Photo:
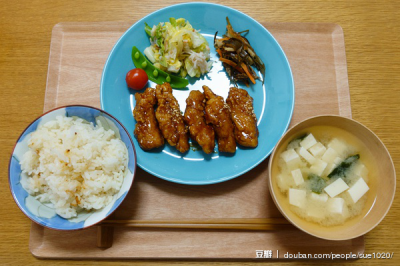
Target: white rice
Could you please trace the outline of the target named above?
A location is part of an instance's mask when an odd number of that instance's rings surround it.
[[[27,183],[22,185],[29,193],[42,203],[52,203],[57,214],[65,218],[76,217],[81,210],[97,210],[103,208],[112,201],[113,197],[120,189],[125,175],[128,170],[128,152],[125,145],[115,134],[111,129],[105,130],[97,120],[97,127],[80,118],[58,116],[55,120],[40,125],[36,131],[32,133],[28,142],[29,150],[24,154],[20,163],[23,172],[28,175]]]

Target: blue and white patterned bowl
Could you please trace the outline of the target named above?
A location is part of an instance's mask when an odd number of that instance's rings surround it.
[[[123,125],[115,118],[106,112],[94,107],[79,105],[73,105],[54,109],[42,115],[32,122],[24,131],[19,138],[14,148],[9,164],[9,182],[12,195],[17,204],[24,214],[25,214],[33,221],[41,225],[52,229],[65,230],[74,230],[86,228],[96,224],[103,220],[116,210],[128,193],[132,185],[136,170],[136,163],[137,161],[135,148],[132,140],[129,134]],[[98,118],[101,122],[103,127],[112,129],[121,139],[125,144],[127,148],[129,156],[128,166],[130,173],[125,177],[121,188],[118,194],[114,195],[114,200],[107,206],[100,210],[88,213],[79,213],[77,217],[70,219],[63,218],[55,213],[54,209],[49,205],[41,203],[28,194],[28,193],[22,186],[20,182],[21,178],[21,168],[19,162],[23,155],[28,149],[27,142],[30,134],[36,130],[38,126],[56,118],[61,115],[66,116],[77,116],[95,124]]]

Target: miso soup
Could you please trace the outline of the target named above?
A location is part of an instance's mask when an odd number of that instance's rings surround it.
[[[370,207],[375,197],[376,167],[372,156],[362,142],[353,135],[341,129],[327,126],[315,126],[304,130],[285,143],[279,152],[278,167],[277,186],[282,194],[286,205],[296,214],[306,220],[324,226],[340,225],[353,218],[361,215],[365,209]]]

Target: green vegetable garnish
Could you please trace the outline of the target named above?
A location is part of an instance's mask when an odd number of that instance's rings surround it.
[[[171,87],[175,89],[186,88],[190,82],[186,79],[171,75],[157,68],[149,61],[147,59],[139,50],[135,45],[132,49],[132,59],[134,64],[136,68],[140,68],[144,70],[148,76],[149,80],[150,80],[158,84],[162,84],[166,82],[170,83]]]
[[[326,184],[325,180],[321,177],[315,174],[312,174],[312,173],[308,175],[308,179],[310,182],[310,184],[312,192],[319,194],[321,193],[324,188],[325,188]]]
[[[139,59],[140,55],[139,52],[136,52],[134,56],[135,56],[136,59]]]
[[[158,47],[160,47],[160,54],[163,55],[165,50],[164,47],[164,41],[163,32],[164,30],[160,23],[156,27],[155,36],[157,43]],[[153,40],[154,42],[154,39]]]
[[[172,17],[169,19],[169,20],[172,26],[176,27],[176,19]]]
[[[346,175],[346,173],[351,166],[360,158],[359,154],[355,154],[357,155],[350,156],[347,158],[342,162],[335,168],[332,171],[328,176],[329,178],[336,177],[344,178]]]
[[[145,31],[148,36],[151,36],[151,32],[152,28],[146,23],[145,24]]]

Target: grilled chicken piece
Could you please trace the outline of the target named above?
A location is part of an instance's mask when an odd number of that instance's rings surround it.
[[[197,90],[195,90],[190,92],[189,96],[186,100],[186,107],[184,117],[186,123],[189,127],[190,137],[200,145],[205,153],[209,154],[214,151],[215,143],[215,136],[213,126],[206,124],[205,115],[205,98],[203,93]]]
[[[179,105],[172,93],[172,89],[169,83],[164,83],[161,85],[156,85],[156,95],[158,106],[156,112],[156,118],[159,124],[162,134],[167,141],[171,146],[175,146],[179,152],[184,153],[189,150],[189,136],[188,131],[184,123],[184,119],[180,111]]]
[[[154,110],[154,106],[156,103],[155,89],[151,88],[147,88],[143,93],[136,93],[135,95],[136,103],[135,108],[133,111],[133,116],[137,122],[134,130],[134,134],[140,146],[144,150],[148,150],[162,146],[164,143],[164,139],[159,129]]]
[[[253,105],[253,100],[246,90],[233,87],[229,90],[229,94],[226,101],[230,109],[231,118],[234,124],[234,133],[236,141],[239,144],[246,147],[257,147],[258,143],[258,136],[257,119],[254,112]]]
[[[203,86],[204,93],[206,100],[205,114],[206,122],[213,125],[214,130],[216,134],[218,143],[218,150],[221,152],[225,152],[234,153],[236,150],[236,144],[233,131],[234,127],[230,115],[229,108],[224,101],[223,97],[215,95],[209,87]]]

